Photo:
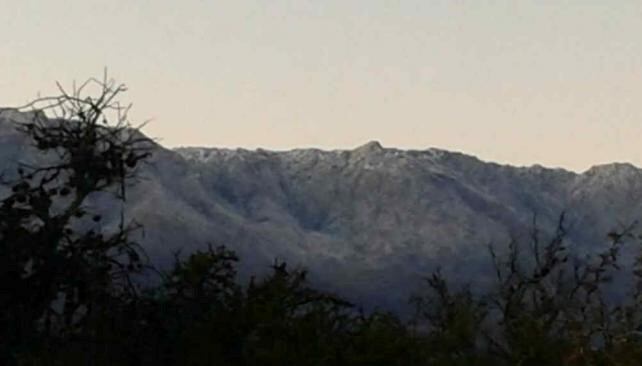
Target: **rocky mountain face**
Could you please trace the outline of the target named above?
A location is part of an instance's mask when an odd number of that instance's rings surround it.
[[[581,174],[538,166],[524,168],[484,162],[472,156],[435,149],[408,151],[386,148],[374,141],[352,150],[325,151],[309,149],[280,152],[198,148],[166,149],[158,145],[150,162],[141,169],[137,184],[132,186],[126,206],[127,217],[134,218],[145,227],[139,238],[152,259],[162,265],[169,263],[175,250],[183,253],[212,244],[229,246],[241,256],[240,275],[261,274],[277,259],[307,267],[317,285],[368,306],[402,311],[411,292],[421,289],[422,278],[438,267],[459,281],[489,282],[487,245],[503,246],[512,238],[528,240],[535,219],[544,236],[554,228],[561,212],[567,212],[570,245],[578,256],[605,242],[607,232],[631,223],[642,216],[642,170],[628,164],[612,164],[594,167]],[[0,167],[8,172],[17,161],[38,159],[23,137],[15,131],[11,121],[27,121],[30,116],[10,110],[0,110]],[[109,211],[116,203],[102,196],[90,204]],[[118,218],[115,213],[111,220],[114,225]]]

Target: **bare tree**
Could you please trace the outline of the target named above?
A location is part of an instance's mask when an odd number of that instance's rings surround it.
[[[120,200],[125,200],[127,183],[134,177],[135,168],[150,155],[153,143],[130,124],[127,114],[131,105],[121,105],[118,98],[127,88],[108,78],[106,73],[102,80],[92,78],[68,91],[57,83],[59,95],[37,99],[17,109],[32,112],[33,120],[16,125],[46,157],[45,164],[21,163],[13,178],[5,178],[2,183],[10,188],[10,192],[0,203],[0,339],[0,351],[6,356],[44,345],[41,341],[51,334],[82,333],[84,325],[108,306],[108,298],[135,289],[129,275],[143,267],[142,250],[130,240],[129,235],[138,226],[126,222],[121,210],[119,227],[109,233],[101,227],[102,214],[91,210],[86,203],[93,195],[102,192],[111,192]]]

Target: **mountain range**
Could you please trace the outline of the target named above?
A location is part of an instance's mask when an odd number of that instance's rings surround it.
[[[140,170],[136,184],[131,187],[125,207],[126,217],[134,219],[145,228],[136,234],[152,260],[163,267],[170,263],[176,250],[185,253],[210,245],[225,245],[240,255],[239,276],[243,279],[266,272],[275,259],[307,268],[314,283],[358,303],[395,311],[407,309],[408,296],[422,288],[423,278],[439,267],[457,282],[488,283],[489,244],[502,248],[512,239],[528,241],[536,226],[544,237],[551,235],[562,212],[566,212],[569,246],[579,256],[605,243],[607,233],[636,221],[642,216],[642,170],[630,164],[618,163],[595,166],[581,173],[539,166],[519,167],[486,162],[469,155],[437,149],[403,150],[383,147],[373,140],[355,149],[326,151],[314,149],[278,151],[189,147],[169,149],[156,144],[152,157]],[[38,155],[12,123],[28,121],[31,115],[9,109],[0,110],[0,170],[11,170],[16,162],[38,160]],[[101,197],[90,203],[108,213],[106,226],[115,225],[119,218],[113,198]]]

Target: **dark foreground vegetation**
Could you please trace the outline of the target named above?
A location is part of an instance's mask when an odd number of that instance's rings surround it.
[[[126,111],[115,99],[125,88],[106,79],[92,80],[68,93],[61,88],[61,96],[41,99],[29,106],[53,114],[52,120],[37,112],[32,122],[18,126],[46,158],[37,166],[23,165],[13,174],[4,174],[0,206],[0,365],[641,365],[642,358],[642,260],[631,260],[627,266],[618,265],[624,246],[638,245],[632,229],[610,234],[609,244],[592,256],[576,259],[566,247],[563,216],[553,236],[546,239],[534,232],[528,243],[511,242],[505,247],[489,248],[489,263],[495,274],[495,285],[485,290],[452,287],[438,271],[426,278],[426,288],[411,300],[417,310],[412,320],[403,320],[390,313],[360,311],[357,306],[308,285],[305,270],[288,268],[285,263],[274,263],[271,275],[240,284],[235,278],[236,254],[220,246],[176,258],[173,268],[160,272],[150,267],[141,248],[129,239],[136,226],[123,217],[115,227],[102,227],[101,212],[92,212],[88,203],[98,194],[112,194],[125,201],[127,183],[134,179],[134,171],[150,155],[153,144],[128,124]],[[630,287],[618,296],[608,295],[614,275],[627,279]],[[93,87],[96,97],[87,96]]]

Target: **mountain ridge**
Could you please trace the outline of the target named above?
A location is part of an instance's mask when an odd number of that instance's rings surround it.
[[[282,151],[185,147],[170,149],[157,145],[149,163],[141,169],[138,183],[131,187],[126,209],[127,217],[136,218],[145,228],[138,238],[155,262],[164,265],[171,263],[173,251],[187,252],[212,244],[226,244],[241,256],[240,274],[242,278],[266,271],[275,258],[306,267],[317,284],[367,306],[399,310],[412,292],[421,288],[422,278],[439,267],[458,281],[491,281],[484,274],[490,259],[486,250],[489,242],[501,247],[513,238],[528,239],[535,217],[544,235],[554,229],[561,213],[566,211],[569,228],[569,244],[578,256],[603,244],[608,232],[642,217],[642,170],[628,163],[601,164],[581,173],[539,166],[520,167],[483,161],[473,156],[439,149],[405,150],[384,147],[372,141],[351,150],[298,149]],[[34,153],[10,127],[10,121],[29,119],[28,115],[0,112],[0,166],[10,170],[12,161],[32,158]],[[100,200],[92,203],[103,210],[112,207],[108,200]]]
[[[434,147],[428,147],[424,149],[410,148],[412,149],[406,149],[394,147],[384,147],[378,140],[370,140],[370,141],[352,148],[343,148],[325,149],[313,147],[301,147],[286,149],[268,149],[260,147],[256,148],[232,147],[190,146],[180,146],[169,148],[168,149],[179,153],[187,158],[194,159],[194,154],[198,151],[207,153],[213,151],[229,153],[262,153],[275,154],[320,153],[334,153],[364,151],[372,148],[376,152],[404,153],[415,154],[425,153],[426,154],[441,155],[445,154],[465,157],[477,160],[480,162],[508,168],[557,171],[571,173],[579,175],[584,174],[592,170],[599,169],[611,166],[628,167],[640,170],[642,169],[631,162],[621,161],[616,161],[608,163],[602,163],[593,165],[582,171],[578,171],[558,166],[545,166],[539,163],[535,163],[528,165],[519,165],[508,163],[502,163],[481,158],[477,156],[465,152]],[[368,146],[375,146],[374,148]]]

